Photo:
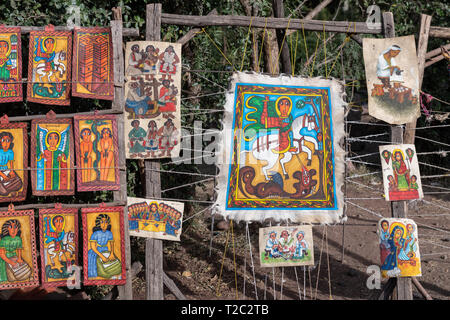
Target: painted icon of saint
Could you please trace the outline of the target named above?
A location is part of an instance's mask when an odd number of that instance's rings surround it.
[[[22,187],[23,184],[21,179],[14,170],[14,165],[15,157],[13,149],[14,147],[14,135],[7,131],[2,131],[4,132],[0,132],[0,147],[1,145],[0,154],[0,196],[7,196],[14,192],[19,191]]]

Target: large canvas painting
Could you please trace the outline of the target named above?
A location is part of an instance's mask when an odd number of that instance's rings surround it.
[[[227,99],[220,155],[220,173],[218,181],[218,195],[215,209],[223,215],[233,219],[244,220],[263,220],[269,218],[279,220],[290,219],[297,222],[310,222],[327,223],[338,222],[344,220],[342,191],[344,166],[344,152],[339,144],[340,139],[344,136],[343,122],[344,116],[343,85],[338,81],[315,78],[309,79],[281,76],[277,78],[257,74],[235,73],[231,84],[232,92],[227,95]]]
[[[129,197],[127,198],[128,208],[128,218],[130,234],[131,236],[135,236],[168,240],[179,241],[182,230],[182,226],[184,203],[176,202]]]
[[[402,37],[377,39],[373,38],[363,38],[363,49],[368,95],[368,106],[370,115],[391,124],[402,124],[410,122],[420,116],[419,99],[419,87],[418,64],[417,60],[414,35]]]
[[[123,218],[123,207],[109,207],[101,206],[98,208],[82,208],[83,234],[83,263],[84,285],[121,285],[126,283],[126,272],[124,239]]]
[[[262,228],[259,229],[259,243],[260,261],[261,267],[301,266],[308,265],[314,265],[314,251],[312,231],[312,227],[308,225],[304,225],[300,226],[290,226],[282,227],[282,226]]]
[[[28,176],[28,142],[27,123],[9,123],[8,117],[5,114],[0,120],[0,202],[4,202],[21,201],[25,200],[27,192]]]
[[[47,119],[32,120],[31,145],[31,166],[37,169],[31,171],[32,190],[34,195],[73,195],[75,190],[74,175],[74,148],[72,120],[71,118],[60,119],[56,119],[53,112],[48,114]]]
[[[28,101],[46,104],[63,105],[69,105],[70,103],[71,74],[72,54],[72,33],[69,31],[54,31],[53,26],[47,27],[45,31],[34,31],[30,32],[28,71],[27,100]]]
[[[411,144],[403,144],[401,145],[383,145],[379,147],[383,173],[383,182],[386,201],[394,201],[420,199],[423,198],[423,194],[418,162],[415,146]]]
[[[0,212],[0,289],[9,289],[39,286],[36,252],[34,217],[34,210],[17,211],[9,210]]]
[[[39,209],[39,220],[41,268],[41,273],[42,285],[46,287],[50,287],[67,286],[67,280],[71,278],[76,271],[72,266],[78,266],[78,209],[74,208],[62,208],[57,206],[51,209]]]
[[[119,151],[118,147],[117,120],[115,115],[96,115],[92,116],[74,116],[75,140],[77,164],[77,191],[116,190],[120,188],[118,160],[118,155]]]
[[[74,34],[73,73],[72,78],[74,82],[72,91],[72,95],[77,97],[101,99],[110,100],[114,100],[114,82],[111,28],[104,28],[94,27],[92,28],[74,28]]]
[[[418,238],[418,232],[416,223],[412,219],[389,218],[384,218],[379,221],[377,231],[379,238],[380,253],[381,273],[384,278],[395,277],[404,277],[421,276],[421,265]]]
[[[126,53],[126,64],[125,75],[127,82],[125,89],[125,108],[126,112],[125,125],[126,157],[143,159],[150,158],[160,158],[175,157],[179,155],[181,132],[180,112],[181,82],[181,44],[164,42],[143,41],[127,42]]]
[[[21,30],[18,26],[13,28],[0,26],[0,103],[22,101],[23,98],[22,93],[22,71],[21,38]]]

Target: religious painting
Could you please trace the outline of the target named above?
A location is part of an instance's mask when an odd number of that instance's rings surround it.
[[[414,144],[403,144],[401,145],[383,145],[379,147],[383,173],[383,180],[385,196],[386,201],[395,201],[419,199],[423,198],[423,194],[418,162]]]
[[[0,103],[22,101],[23,98],[22,93],[22,70],[21,47],[21,31],[20,27],[6,27],[2,25],[0,27]]]
[[[72,55],[72,33],[69,31],[54,31],[54,26],[47,26],[44,31],[34,31],[30,32],[28,78],[29,82],[27,88],[27,101],[55,105],[70,105],[70,100],[69,96],[70,92]]]
[[[47,115],[47,119],[32,120],[31,145],[31,166],[36,169],[31,171],[32,189],[33,195],[41,196],[46,195],[73,195],[75,190],[74,181],[74,155],[72,123],[72,118],[56,119],[55,113],[51,111]]]
[[[363,38],[363,52],[365,67],[368,96],[368,103],[369,115],[391,124],[404,124],[415,120],[420,116],[419,99],[419,87],[418,64],[417,60],[414,36],[410,36],[378,39],[372,38]]]
[[[413,220],[404,218],[384,218],[379,221],[377,231],[379,238],[380,256],[380,260],[382,277],[386,278],[395,277],[404,277],[421,276],[421,265],[418,238],[418,232],[416,223]]]
[[[101,204],[99,208],[82,208],[83,234],[83,245],[84,249],[83,254],[84,285],[123,285],[126,281],[125,253],[123,220],[123,207],[107,207]]]
[[[0,277],[0,290],[28,287],[34,287],[39,285],[36,252],[34,214],[34,210],[16,211],[12,208],[7,211],[0,211]]]
[[[314,251],[312,231],[312,227],[309,225],[281,226],[262,228],[259,229],[259,243],[260,261],[261,267],[277,267],[314,265]]]
[[[142,159],[175,157],[179,155],[181,132],[180,112],[181,84],[181,44],[164,42],[144,41],[127,42],[125,58],[126,62],[125,75],[127,82],[125,89],[125,109],[126,113],[125,124],[126,157]]]
[[[0,202],[22,201],[26,199],[28,178],[28,142],[27,123],[10,123],[6,114],[0,120],[0,193]]]
[[[78,209],[74,208],[63,208],[59,205],[55,205],[55,208],[49,209],[39,209],[39,221],[41,257],[41,276],[43,287],[50,287],[67,286],[68,281],[76,271],[72,266],[78,266]]]
[[[78,191],[120,190],[118,159],[118,147],[117,120],[115,115],[96,115],[92,116],[75,116],[74,118],[77,165],[77,187]]]
[[[182,230],[182,221],[183,217],[184,203],[169,201],[163,201],[157,200],[129,197],[127,198],[128,208],[128,215],[129,231],[131,236],[154,238],[166,240],[180,241],[180,237]]]
[[[72,95],[78,97],[109,100],[114,100],[114,84],[113,61],[111,31],[109,27],[105,28],[94,27],[90,28],[80,28],[76,27],[74,30],[74,35],[73,72],[72,77],[74,84],[72,87]]]
[[[215,211],[234,220],[260,221],[270,218],[278,220],[290,219],[295,222],[310,223],[334,223],[344,220],[342,191],[344,167],[344,152],[338,142],[344,135],[343,121],[344,117],[343,85],[338,81],[315,78],[309,79],[281,76],[277,78],[258,74],[236,73],[233,77],[232,92],[228,94],[225,112],[224,126],[221,137],[219,159],[218,197],[215,204]]]

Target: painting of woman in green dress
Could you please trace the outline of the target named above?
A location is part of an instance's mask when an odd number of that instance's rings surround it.
[[[403,191],[409,190],[410,184],[410,170],[406,165],[403,157],[403,153],[398,150],[394,152],[392,165],[395,179],[398,190]]]
[[[129,140],[129,152],[131,155],[131,157],[142,157],[142,153],[146,152],[145,146],[144,148],[145,142],[146,133],[145,129],[141,128],[140,125],[140,121],[138,120],[133,120],[131,123],[132,128],[128,134]]]

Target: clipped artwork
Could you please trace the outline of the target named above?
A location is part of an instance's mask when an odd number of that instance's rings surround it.
[[[16,27],[10,28],[0,24],[0,103],[22,101],[23,98],[22,93],[22,68],[21,45],[21,31],[20,27]]]
[[[77,191],[114,190],[120,189],[118,160],[118,147],[117,120],[115,115],[96,115],[92,116],[74,116],[75,139],[77,164]]]
[[[128,218],[130,235],[135,236],[167,240],[180,241],[180,237],[182,230],[182,226],[184,203],[169,201],[164,201],[140,198],[129,197],[127,198],[128,208]]]
[[[344,115],[343,86],[338,81],[315,78],[310,79],[281,76],[277,78],[258,74],[235,73],[231,84],[232,92],[227,95],[224,125],[220,143],[218,193],[215,209],[218,213],[235,220],[260,221],[273,217],[277,221],[287,219],[297,222],[335,223],[345,219],[343,211],[343,195],[342,191],[344,167],[344,152],[338,142],[344,136],[343,119]]]
[[[34,210],[14,211],[12,204],[8,211],[0,211],[0,290],[9,289],[39,286],[37,261],[36,256],[35,230],[34,223]]]
[[[53,209],[39,209],[39,224],[41,256],[41,273],[42,285],[45,287],[50,287],[67,286],[68,280],[73,278],[76,271],[73,267],[78,265],[78,209],[74,208],[63,208],[57,204]]]
[[[419,199],[423,198],[423,194],[418,162],[414,144],[403,144],[401,145],[383,145],[379,147],[383,173],[383,180],[385,196],[386,201],[395,201]]]
[[[309,225],[304,225],[300,226],[284,226],[261,228],[259,230],[259,243],[260,261],[261,267],[301,266],[308,265],[314,265],[314,251],[312,231],[312,227]]]
[[[386,278],[395,277],[404,277],[421,276],[421,266],[417,226],[413,220],[404,218],[384,218],[379,221],[377,231],[379,238],[381,271],[382,277]]]
[[[69,31],[54,31],[54,27],[52,25],[45,27],[45,31],[34,31],[30,32],[28,76],[29,82],[27,86],[27,101],[55,105],[70,105],[71,72],[72,56],[72,33]]]
[[[8,116],[4,115],[0,120],[0,202],[22,201],[26,199],[28,178],[28,142],[27,123],[9,123]]]
[[[89,28],[82,28],[76,27],[74,30],[73,72],[72,77],[74,84],[72,87],[72,95],[78,97],[97,99],[114,100],[114,84],[113,61],[111,31],[110,27],[104,28],[95,27]]]
[[[126,113],[125,124],[126,158],[137,158],[142,159],[176,157],[179,153],[181,133],[180,110],[181,84],[181,44],[164,42],[144,41],[127,42],[125,58],[126,62],[125,75],[127,81],[125,89],[125,109]]]
[[[83,234],[83,263],[84,285],[124,285],[126,281],[125,247],[124,242],[123,215],[123,207],[106,207],[101,204],[99,208],[82,208]]]
[[[420,116],[419,99],[419,87],[418,64],[417,60],[414,36],[409,36],[379,39],[371,38],[363,38],[363,53],[365,66],[368,95],[368,107],[370,115],[391,124],[404,124],[415,120]]]
[[[71,118],[61,119],[56,119],[54,111],[50,111],[47,115],[47,119],[32,120],[31,145],[31,166],[37,170],[31,170],[32,191],[34,195],[42,196],[45,195],[70,195],[74,194],[75,190],[74,166],[73,127]]]

